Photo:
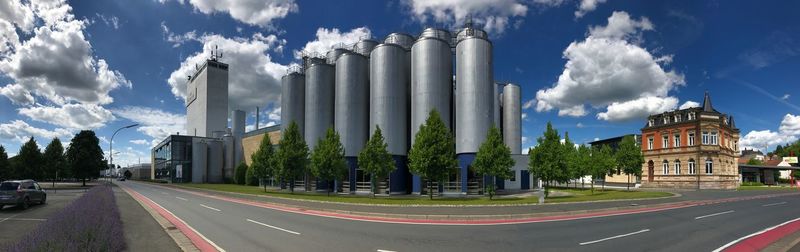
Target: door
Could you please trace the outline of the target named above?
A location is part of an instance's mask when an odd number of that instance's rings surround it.
[[[648,163],[648,182],[653,182],[654,176],[654,163],[651,159]]]
[[[521,187],[519,188],[522,190],[529,190],[530,188],[530,176],[528,170],[520,170]]]

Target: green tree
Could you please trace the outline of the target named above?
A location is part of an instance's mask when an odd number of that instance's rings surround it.
[[[279,148],[276,154],[276,161],[275,163],[278,170],[277,174],[281,181],[287,185],[292,193],[294,192],[294,180],[305,173],[308,165],[308,147],[303,138],[296,123],[293,120],[282,135],[282,137],[279,143]]]
[[[90,179],[98,176],[99,172],[100,171],[107,168],[106,163],[103,157],[103,152],[99,144],[99,141],[94,132],[90,130],[82,130],[72,138],[70,145],[66,152],[67,165],[70,169],[72,174],[76,178],[81,179],[84,186],[87,178]]]
[[[615,172],[616,161],[612,152],[609,146],[605,145],[599,148],[593,148],[591,158],[591,162],[592,190],[591,188],[593,194],[594,190],[594,185],[597,179],[603,179],[603,188],[604,190],[605,178],[606,175],[611,174]]]
[[[257,151],[251,155],[252,162],[251,164],[251,168],[254,169],[254,175],[263,181],[264,190],[266,193],[266,180],[270,177],[274,176],[275,170],[275,166],[273,161],[274,153],[275,152],[272,146],[271,140],[269,136],[265,135],[263,138]]]
[[[246,183],[246,174],[248,169],[247,165],[243,162],[242,162],[235,167],[234,176],[234,182],[239,185],[245,185]]]
[[[344,148],[340,140],[340,135],[331,127],[329,127],[324,138],[320,139],[318,143],[311,154],[310,163],[311,173],[317,178],[327,181],[331,185],[334,180],[342,181],[347,176],[348,170],[345,160],[344,153]],[[334,187],[329,185],[328,196]]]
[[[43,172],[42,170],[43,164],[43,160],[41,152],[34,138],[30,137],[28,141],[22,145],[14,163],[12,163],[14,176],[23,179],[28,179],[41,180]]]
[[[245,184],[251,186],[258,186],[259,184],[259,178],[257,177],[255,173],[255,169],[251,166],[249,166],[246,171],[245,178]]]
[[[5,149],[1,144],[0,147],[0,181],[6,180],[6,179],[10,178],[11,170],[10,161],[9,163],[8,155]]]
[[[630,190],[631,175],[637,176],[641,176],[642,172],[642,167],[644,160],[641,149],[633,136],[625,136],[622,140],[615,154],[616,165],[618,169],[620,169],[627,174],[627,190]]]
[[[584,182],[583,177],[590,175],[591,168],[592,164],[591,155],[591,148],[584,145],[580,145],[577,150],[574,160],[573,159],[576,174],[578,178],[581,178],[582,186],[581,184],[582,189],[584,186]]]
[[[537,146],[530,151],[529,156],[529,169],[534,176],[539,178],[544,182],[545,197],[549,196],[550,182],[563,182],[564,178],[569,176],[566,173],[566,159],[562,153],[564,149],[560,142],[560,137],[557,131],[553,128],[551,123],[548,122],[543,136],[537,138]]]
[[[65,175],[63,171],[66,170],[66,159],[64,155],[64,149],[61,142],[58,138],[54,138],[48,145],[45,149],[43,156],[45,176],[50,177],[53,181],[57,180],[59,173],[62,177]]]
[[[376,129],[362,150],[358,155],[358,165],[366,172],[370,173],[371,177],[371,184],[373,196],[377,193],[377,186],[378,182],[387,176],[396,169],[394,161],[391,154],[387,150],[387,144],[385,141],[379,126],[377,126]]]
[[[493,125],[488,131],[486,139],[479,148],[472,166],[476,174],[480,175],[485,178],[490,177],[485,185],[490,201],[493,197],[496,189],[495,178],[507,179],[511,177],[512,173],[511,167],[515,166],[515,161],[512,159],[510,149],[503,141],[500,130]]]
[[[425,123],[421,125],[415,137],[415,141],[408,153],[408,165],[411,172],[427,180],[429,198],[433,200],[433,181],[442,181],[447,178],[449,170],[457,167],[457,161],[455,158],[455,144],[454,139],[450,131],[441,119],[440,115],[436,110],[432,110],[429,115]]]
[[[126,179],[130,179],[132,176],[133,175],[130,170],[125,170],[123,174],[123,175],[125,178]]]
[[[749,160],[748,159],[747,165],[763,165],[763,161],[753,158]]]
[[[579,173],[576,162],[577,162],[577,157],[576,159],[577,151],[575,145],[570,138],[568,132],[565,132],[564,138],[564,142],[561,147],[562,147],[562,151],[561,155],[563,164],[562,166],[564,170],[563,175],[564,177],[559,179],[568,185],[570,179],[575,181],[575,187],[577,187],[577,180],[575,180],[579,177]]]

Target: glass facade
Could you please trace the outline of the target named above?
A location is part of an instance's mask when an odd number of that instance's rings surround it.
[[[173,135],[168,137],[153,149],[155,160],[155,179],[168,181],[174,183],[182,183],[191,181],[192,155],[192,136]]]

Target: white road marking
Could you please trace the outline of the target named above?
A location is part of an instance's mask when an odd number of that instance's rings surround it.
[[[397,252],[395,251],[389,250],[377,249],[377,252]]]
[[[715,252],[720,252],[737,243],[748,238],[755,236],[785,225],[800,220],[800,218],[796,218],[771,227],[765,229],[755,233],[749,234],[751,235],[744,236],[728,243],[712,251]]]
[[[788,202],[777,202],[779,203],[775,203],[762,205],[764,207],[779,205],[785,204]]]
[[[247,221],[267,227],[282,231],[293,234],[298,235],[301,233],[293,231],[270,225],[256,221],[250,219],[246,219]]]
[[[220,210],[209,206],[202,204],[198,204],[203,207],[211,210],[218,211],[218,212],[222,210]]]
[[[730,211],[721,212],[707,215],[695,217],[695,220],[701,219],[709,217],[711,217],[719,215],[731,213],[735,212],[734,210],[730,210]]]
[[[608,240],[620,238],[633,235],[642,233],[650,231],[650,229],[644,229],[642,230],[630,233],[614,236],[597,240],[579,243],[580,246],[596,243],[606,241]]]
[[[45,221],[48,219],[34,218],[9,218],[11,217],[3,219],[3,221],[38,221]]]
[[[177,197],[176,195],[176,198],[184,201],[188,201],[189,200],[181,197]]]
[[[3,222],[12,218],[20,214],[16,214],[5,218],[1,220],[0,221],[1,222]]]

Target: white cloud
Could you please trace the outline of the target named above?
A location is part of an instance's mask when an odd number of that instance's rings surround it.
[[[527,113],[522,113],[521,115],[521,119],[525,121],[528,121],[528,117]]]
[[[597,7],[597,5],[601,4],[606,2],[608,0],[581,0],[578,7],[578,11],[577,9],[574,14],[576,18],[580,18],[582,17],[589,12],[594,11]]]
[[[781,134],[785,135],[796,136],[800,136],[800,115],[794,116],[796,115],[786,114],[783,119],[780,125],[779,130]]]
[[[342,44],[349,45],[358,42],[359,40],[371,37],[371,31],[367,26],[363,27],[355,28],[347,32],[342,32],[336,28],[329,29],[325,28],[318,28],[316,32],[316,39],[305,44],[305,45],[300,51],[294,50],[294,56],[297,59],[301,59],[303,52],[323,55],[329,51],[333,45]]]
[[[784,101],[789,99],[790,98],[790,94],[784,94],[781,98],[781,100],[785,100]]]
[[[164,40],[173,43],[173,48],[176,48],[189,41],[198,41],[198,38],[196,30],[189,31],[183,34],[176,34],[170,31],[169,27],[162,21],[161,24],[162,31],[164,38]]]
[[[39,139],[38,141],[40,142],[45,139],[48,140],[58,137],[64,142],[69,142],[73,135],[73,133],[69,130],[61,128],[50,130],[34,127],[23,121],[19,120],[15,120],[8,123],[0,124],[0,139],[12,139],[19,143],[24,143],[32,136]]]
[[[539,90],[536,95],[536,111],[542,112],[558,109],[560,116],[570,116],[577,117],[589,114],[584,105],[588,104],[594,108],[610,106],[605,113],[598,114],[598,118],[606,118],[610,120],[633,118],[629,116],[616,115],[616,112],[623,110],[638,116],[666,107],[673,101],[677,104],[677,99],[668,97],[668,91],[685,84],[683,75],[672,71],[667,71],[661,66],[669,63],[671,56],[655,57],[645,49],[626,40],[632,38],[642,30],[653,29],[645,17],[639,21],[631,20],[626,12],[615,12],[608,20],[609,25],[605,27],[592,27],[586,40],[572,43],[565,49],[563,58],[567,59],[564,70],[553,87]],[[657,106],[651,105],[639,107],[640,111],[634,111],[626,105],[637,100],[640,102],[646,100],[661,102]]]
[[[135,129],[142,133],[153,138],[151,141],[152,146],[158,143],[166,137],[175,133],[185,134],[185,126],[186,120],[184,115],[180,114],[175,114],[153,108],[143,107],[125,107],[121,109],[114,110],[113,113],[120,117],[124,118],[136,123],[141,124]]]
[[[740,149],[752,149],[763,150],[766,148],[774,147],[779,144],[783,144],[797,140],[796,136],[784,136],[776,132],[769,130],[762,130],[760,131],[751,131],[741,138],[740,143]]]
[[[143,139],[138,139],[134,140],[130,140],[130,143],[140,145],[147,145],[150,143],[147,140]]]
[[[561,5],[567,2],[567,0],[533,0],[533,3],[541,5],[548,7],[556,7]]]
[[[93,104],[66,104],[60,107],[44,106],[27,107],[19,109],[19,114],[26,116],[34,120],[51,124],[71,129],[81,130],[86,129],[95,129],[103,127],[108,122],[114,120],[112,113],[103,107]]]
[[[522,108],[525,109],[529,109],[533,106],[535,101],[536,101],[536,99],[532,99],[527,101],[523,104]]]
[[[10,99],[13,104],[20,105],[30,105],[34,104],[35,99],[34,98],[29,91],[25,89],[22,85],[16,84],[9,84],[4,87],[0,87],[0,93]]]
[[[176,97],[186,99],[186,77],[194,73],[195,67],[203,64],[208,58],[208,52],[217,46],[224,52],[221,61],[229,65],[229,85],[228,90],[229,108],[247,110],[256,106],[263,106],[270,103],[279,104],[280,92],[280,78],[285,74],[287,66],[273,62],[268,50],[287,42],[279,39],[274,35],[264,36],[257,32],[250,38],[235,37],[229,38],[214,34],[201,36],[198,40],[203,43],[203,49],[188,57],[182,62],[180,68],[172,72],[168,80],[172,92]]]
[[[680,110],[689,108],[700,107],[700,104],[698,102],[690,101],[685,101],[679,108]]]
[[[119,18],[115,16],[112,15],[108,16],[97,13],[96,12],[96,16],[106,25],[112,27],[116,30],[118,30],[120,25],[119,22]]]
[[[75,20],[71,13],[71,7],[63,1],[20,3],[16,0],[11,5],[23,5],[32,10],[39,26],[30,30],[31,35],[22,36],[30,39],[15,44],[11,42],[11,48],[0,54],[0,72],[14,80],[16,84],[28,91],[28,95],[7,91],[18,87],[9,86],[3,87],[3,94],[17,104],[30,104],[30,94],[44,97],[57,104],[65,104],[71,101],[99,104],[107,104],[113,101],[108,92],[120,87],[129,87],[133,85],[119,72],[111,69],[105,60],[95,58],[92,54],[92,47],[86,39],[83,31],[87,24],[85,20]],[[27,32],[27,21],[22,22],[14,21],[15,25],[20,23],[22,32]],[[3,34],[5,42],[9,36]]]
[[[425,24],[431,22],[442,24],[452,27],[462,25],[470,17],[472,17],[473,22],[482,26],[487,32],[501,34],[512,23],[516,24],[526,16],[528,9],[527,2],[518,0],[483,0],[479,1],[469,0],[403,0],[404,5],[409,8],[410,13],[415,21]]]
[[[194,9],[204,14],[210,15],[216,13],[226,13],[236,20],[248,24],[258,26],[264,28],[274,28],[273,23],[275,20],[284,18],[289,14],[298,12],[299,8],[294,0],[246,0],[242,1],[236,0],[187,0],[194,8]],[[179,3],[183,4],[185,0],[178,0]],[[159,0],[162,4],[168,0]]]
[[[627,121],[637,119],[644,118],[652,114],[656,114],[675,109],[678,103],[678,99],[673,97],[659,98],[661,97],[643,97],[638,99],[624,102],[615,102],[608,106],[606,112],[602,112],[597,114],[598,119],[609,121]]]
[[[585,125],[579,122],[579,123],[576,124],[576,127],[579,128],[584,128],[585,126]]]
[[[8,0],[0,2],[0,20],[4,20],[18,27],[22,30],[26,32],[30,32],[33,28],[35,20],[35,17],[30,5],[24,4],[20,1],[12,0]]]

